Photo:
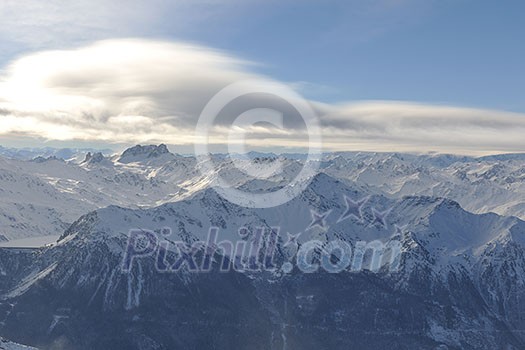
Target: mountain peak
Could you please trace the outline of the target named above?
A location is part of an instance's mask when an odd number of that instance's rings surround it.
[[[139,144],[130,148],[126,149],[119,158],[119,162],[123,163],[127,163],[139,160],[153,158],[157,158],[165,154],[169,154],[170,152],[165,144],[155,145],[145,145],[143,146]]]
[[[55,156],[44,157],[42,156],[38,156],[34,158],[30,161],[37,163],[44,163],[44,162],[56,160],[57,161],[64,161],[62,160],[64,159],[58,158]]]
[[[100,163],[105,159],[104,155],[100,152],[97,152],[93,154],[90,152],[88,152],[83,162],[81,163],[90,163],[88,164],[96,163]]]

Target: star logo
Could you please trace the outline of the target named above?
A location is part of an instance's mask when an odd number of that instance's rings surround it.
[[[368,196],[361,199],[357,201],[355,201],[346,195],[344,195],[345,202],[346,206],[346,210],[338,220],[340,222],[349,218],[354,217],[357,221],[362,223],[364,221],[363,214],[363,208],[366,203],[370,197]]]
[[[329,210],[321,214],[320,214],[313,210],[310,210],[312,218],[312,221],[307,228],[307,230],[313,228],[317,226],[324,230],[325,230],[329,229],[326,223],[326,219],[331,212],[331,210]]]
[[[285,247],[289,245],[298,246],[298,239],[302,233],[303,232],[300,232],[294,235],[288,232],[287,233],[287,240],[285,244],[284,245]]]
[[[395,230],[395,235],[403,235],[405,232],[408,225],[400,225],[394,224]]]
[[[386,220],[387,217],[390,213],[392,209],[388,209],[384,211],[380,211],[375,208],[372,208],[372,212],[374,217],[372,223],[373,224],[378,223],[384,227],[385,228],[389,227],[388,226]]]
[[[406,229],[409,226],[407,225],[400,225],[394,224],[395,230],[393,237],[394,236],[399,236],[402,240],[408,233]]]

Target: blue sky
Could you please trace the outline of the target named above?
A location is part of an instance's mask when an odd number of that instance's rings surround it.
[[[250,62],[241,68],[250,72],[293,85],[305,98],[333,105],[340,105],[363,101],[400,101],[448,107],[459,107],[525,113],[525,48],[523,44],[525,4],[521,1],[508,0],[503,2],[462,0],[422,1],[409,0],[331,1],[273,1],[204,0],[200,1],[101,1],[97,0],[73,2],[54,0],[44,3],[34,0],[23,2],[7,0],[0,5],[0,38],[1,42],[0,65],[7,76],[11,65],[20,58],[46,50],[66,50],[88,46],[103,39],[134,38],[155,41],[184,43],[219,51],[229,57]]]
[[[128,15],[128,19],[117,19],[118,27],[111,26],[89,27],[79,24],[77,30],[65,29],[73,33],[62,36],[60,32],[62,23],[70,25],[66,20],[83,14],[64,13],[64,18],[57,18],[55,22],[31,21],[31,10],[25,17],[28,25],[19,31],[34,31],[33,38],[25,40],[15,33],[4,42],[2,60],[4,64],[16,56],[35,49],[75,46],[96,39],[133,36],[191,41],[227,51],[262,64],[257,70],[283,81],[304,82],[303,92],[307,97],[328,102],[368,99],[385,99],[457,104],[468,106],[486,107],[525,112],[525,46],[522,41],[525,30],[525,2],[508,0],[502,2],[465,0],[421,1],[266,1],[186,2],[151,2],[151,10],[138,5],[130,5],[131,10],[106,14],[110,19]],[[97,17],[97,7],[108,7],[94,1],[92,14]],[[44,36],[43,43],[37,39]]]
[[[246,57],[268,64],[262,71],[286,81],[305,81],[312,84],[311,91],[305,90],[309,97],[329,102],[353,99],[386,99],[446,103],[521,111],[525,111],[525,47],[522,34],[525,34],[525,4],[521,1],[411,1],[379,2],[359,1],[325,2],[317,1],[269,3],[265,6],[253,6],[258,14],[250,15],[246,12],[231,24],[239,30],[225,34],[218,29],[216,34],[208,32],[196,33],[195,39],[237,52]]]

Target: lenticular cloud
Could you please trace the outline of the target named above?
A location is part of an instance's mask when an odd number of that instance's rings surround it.
[[[101,41],[77,49],[37,52],[17,59],[6,67],[0,79],[0,135],[23,135],[55,140],[81,140],[131,143],[151,141],[178,144],[192,144],[195,125],[200,114],[207,102],[219,91],[228,84],[242,80],[272,80],[249,71],[253,63],[210,48],[186,43],[131,39]],[[522,151],[524,147],[525,115],[509,112],[403,102],[361,101],[334,105],[311,102],[318,112],[321,120],[325,150],[417,151],[432,151],[458,153],[486,153]],[[285,147],[308,148],[303,128],[288,125],[286,133],[267,126],[260,125],[255,129],[246,129],[248,143],[260,146],[278,144]],[[213,142],[219,144],[228,142],[228,127],[217,125]],[[268,142],[269,137],[276,141]]]

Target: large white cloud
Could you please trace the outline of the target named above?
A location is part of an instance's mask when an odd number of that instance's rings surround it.
[[[151,141],[190,145],[193,141],[193,130],[201,110],[213,95],[229,83],[246,79],[268,79],[250,72],[252,64],[216,50],[184,43],[128,39],[101,41],[78,49],[38,52],[19,58],[6,67],[0,80],[0,135],[26,135],[55,140],[81,140],[130,143]],[[525,115],[507,112],[401,102],[369,101],[342,105],[329,105],[313,102],[321,117],[325,150],[430,151],[465,153],[486,153],[524,151]],[[287,132],[278,132],[277,128],[259,125],[248,128],[249,143],[258,146],[282,145],[297,148],[306,147],[306,136],[301,126],[288,125]],[[225,143],[228,137],[227,127],[219,123],[213,138],[214,143]]]
[[[20,133],[54,139],[112,140],[116,142],[129,142],[180,135],[181,140],[193,126],[195,118],[209,99],[224,86],[237,80],[258,78],[244,69],[248,63],[214,50],[188,44],[129,39],[101,41],[89,46],[73,50],[63,50],[40,52],[20,58],[7,67],[5,75],[0,82],[0,107],[3,115],[0,119],[0,133]]]

